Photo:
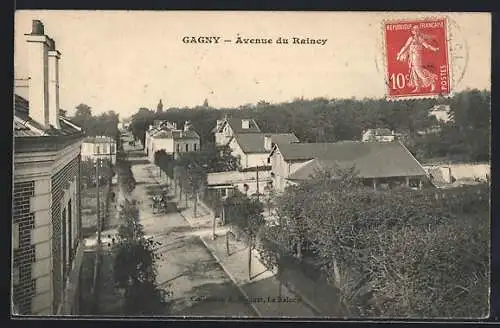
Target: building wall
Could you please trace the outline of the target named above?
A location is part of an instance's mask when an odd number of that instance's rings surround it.
[[[87,159],[96,160],[97,158],[109,160],[111,158],[113,164],[117,163],[116,162],[116,153],[117,149],[116,146],[116,142],[102,143],[93,143],[83,142],[81,152],[82,160],[89,160]],[[111,152],[111,156],[109,155]]]
[[[174,139],[174,149],[175,153],[180,153],[196,151],[200,151],[200,140],[198,139]]]
[[[235,158],[239,158],[241,168],[244,169],[248,167],[248,162],[246,154],[245,154],[236,141],[237,140],[233,138],[230,142],[229,145],[230,150],[231,148],[231,153]]]
[[[247,166],[248,168],[253,167],[259,167],[268,165],[267,161],[268,153],[252,153],[246,155],[247,159]]]
[[[215,135],[215,139],[216,145],[225,145],[229,142],[231,138],[234,134],[229,124],[226,124],[222,132],[220,133],[216,132]]]
[[[57,310],[56,303],[63,288],[61,275],[54,267],[61,264],[61,252],[57,249],[62,243],[54,243],[54,239],[62,238],[62,232],[60,228],[60,208],[56,204],[60,196],[60,189],[67,189],[64,193],[66,202],[71,199],[71,213],[72,225],[72,240],[68,244],[79,238],[80,231],[79,194],[79,182],[80,142],[56,152],[15,153],[14,162],[13,233],[13,295],[14,300],[23,314],[55,314]]]
[[[170,153],[170,154],[174,152],[174,140],[171,138],[156,138],[152,137],[151,139],[151,143],[150,150],[148,153],[148,158],[151,163],[154,163],[154,154],[155,152],[163,149],[166,153]]]
[[[458,180],[472,180],[476,178],[482,180],[486,180],[486,175],[490,176],[490,164],[486,163],[471,163],[467,164],[451,164],[435,165],[429,164],[423,166],[426,171],[433,170],[439,170],[441,173],[445,182],[450,183],[452,177]]]
[[[491,177],[490,170],[490,164],[452,164],[448,166],[451,168],[451,174],[454,178],[458,180],[467,179],[472,179],[477,178],[485,180],[487,174]]]
[[[268,165],[267,160],[269,153],[245,153],[241,148],[234,137],[229,144],[231,152],[234,157],[240,158],[240,164],[242,169],[265,166]]]
[[[271,158],[271,170],[274,174],[273,183],[275,190],[282,193],[289,183],[287,179],[289,175],[303,165],[306,160],[302,161],[298,161],[290,162],[285,161],[282,156],[277,149],[276,149]]]
[[[35,261],[35,247],[32,243],[32,232],[34,228],[34,214],[31,210],[31,203],[35,190],[35,180],[14,183],[13,194],[13,225],[12,234],[13,256],[13,273],[12,277],[13,287],[13,300],[16,304],[21,314],[28,314],[32,313],[32,299],[36,292],[36,282],[32,270],[32,266]]]
[[[286,169],[286,163],[285,163],[281,154],[278,149],[276,149],[271,157],[271,170],[274,175],[273,183],[276,189],[276,190],[280,191],[284,189],[284,180],[287,175]]]
[[[53,308],[53,312],[57,310],[62,301],[65,287],[65,281],[69,274],[69,268],[75,254],[80,237],[81,218],[80,213],[80,181],[79,177],[80,159],[80,155],[74,158],[60,170],[54,173],[51,179],[51,186],[52,206],[51,210],[52,222],[52,272],[53,298],[52,302]]]
[[[152,145],[150,154],[148,156],[148,160],[152,163],[154,163],[154,152],[164,149],[166,153],[171,154],[175,154],[174,157],[177,158],[177,153],[186,153],[186,144],[187,146],[187,152],[200,151],[200,139],[183,139],[161,138],[152,138]]]
[[[375,140],[381,142],[389,142],[394,141],[395,137],[396,136],[390,135],[386,135],[388,136],[375,136]]]

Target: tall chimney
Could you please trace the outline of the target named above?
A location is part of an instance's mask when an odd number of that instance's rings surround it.
[[[49,40],[44,33],[44,27],[41,21],[37,20],[32,20],[32,30],[30,34],[25,34],[29,49],[29,56],[28,60],[29,64],[29,73],[30,77],[29,86],[29,114],[32,119],[47,128],[49,124],[49,113],[48,108],[49,104],[48,93],[48,50]]]
[[[49,38],[48,64],[49,68],[49,86],[48,90],[49,98],[49,105],[48,109],[49,113],[49,124],[55,128],[60,130],[59,120],[58,115],[59,117],[59,66],[60,52],[56,49],[55,45],[55,41]]]

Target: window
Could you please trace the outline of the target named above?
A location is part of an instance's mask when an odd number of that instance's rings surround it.
[[[12,234],[12,242],[13,248],[14,250],[19,248],[19,225],[18,223],[14,223],[13,225]]]
[[[193,147],[194,151],[198,150],[197,149],[197,144],[195,143],[194,142]]]
[[[410,178],[409,181],[409,187],[412,188],[419,188],[420,184],[420,180],[417,178]]]
[[[115,149],[115,145],[113,144],[110,145],[110,150],[111,154],[114,154],[116,152]]]
[[[177,144],[176,147],[176,152],[179,153],[180,151],[180,144]]]
[[[188,152],[189,152],[189,144],[185,144],[185,151]]]

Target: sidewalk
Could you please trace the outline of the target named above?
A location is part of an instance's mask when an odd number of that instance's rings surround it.
[[[285,286],[281,286],[280,294],[280,284],[274,273],[268,270],[261,262],[258,255],[254,250],[252,254],[252,279],[248,280],[248,249],[244,243],[233,240],[230,241],[230,256],[226,252],[225,234],[229,228],[216,226],[216,240],[212,239],[212,224],[213,217],[210,211],[199,201],[196,218],[194,215],[192,201],[188,200],[188,207],[184,208],[185,201],[184,196],[179,206],[181,214],[192,227],[201,228],[207,228],[199,236],[203,243],[245,297],[257,314],[262,317],[317,317],[316,313]],[[152,177],[160,184],[166,183],[166,179],[160,179],[154,167],[150,172]],[[175,195],[173,200],[179,203],[179,197]]]

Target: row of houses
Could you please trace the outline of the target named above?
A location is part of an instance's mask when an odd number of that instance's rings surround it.
[[[337,168],[349,168],[354,166],[364,183],[376,189],[394,187],[403,185],[412,188],[421,188],[432,184],[429,174],[402,143],[398,139],[398,134],[386,129],[374,129],[365,131],[360,141],[345,141],[333,143],[301,143],[293,133],[263,133],[254,119],[225,118],[218,121],[213,131],[217,146],[229,145],[233,155],[240,160],[241,170],[237,172],[211,173],[208,177],[208,186],[212,189],[220,189],[223,196],[235,187],[246,194],[262,193],[272,187],[276,192],[283,192],[287,186],[297,184],[311,178],[313,174],[319,170],[333,170]]]

